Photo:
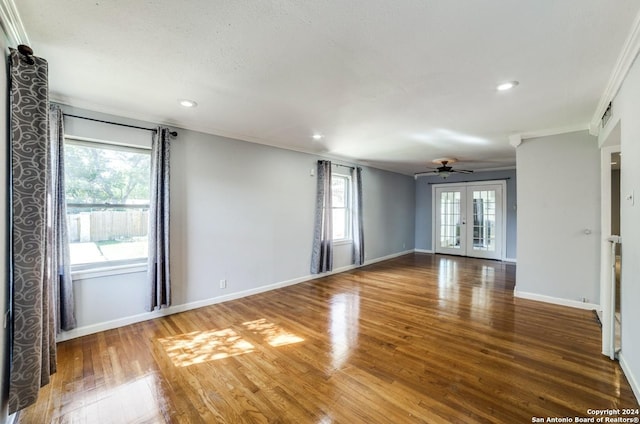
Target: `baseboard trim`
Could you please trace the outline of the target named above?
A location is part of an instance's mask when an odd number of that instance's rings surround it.
[[[100,332],[122,327],[128,325],[162,317],[199,308],[245,297],[285,287],[328,276],[349,271],[360,267],[355,265],[347,265],[322,274],[311,274],[296,278],[262,286],[247,290],[231,293],[227,295],[210,298],[174,306],[151,312],[147,312],[113,320],[81,327],[68,331],[63,332],[57,336],[57,342],[69,340]],[[413,250],[405,251],[366,261],[364,265],[368,265],[402,256],[413,252]]]
[[[620,365],[630,385],[635,396],[637,401],[640,403],[640,385],[638,380],[634,374],[631,370],[626,361],[622,352],[620,352],[618,357]]]
[[[432,250],[424,249],[419,249],[417,248],[412,251],[415,253],[432,254],[436,253]],[[505,258],[504,257],[503,262],[515,263],[517,262],[516,258]]]
[[[537,301],[576,308],[580,309],[591,310],[596,310],[600,309],[600,305],[591,303],[586,303],[569,299],[560,298],[537,294],[536,293],[522,292],[514,289],[514,297],[519,298]]]
[[[417,249],[412,250],[416,253],[432,254],[435,252],[432,250],[423,249],[419,249],[415,248]]]
[[[388,260],[402,256],[413,253],[415,251],[412,249],[408,250],[407,250],[392,254],[377,258],[370,260],[365,261],[365,266],[368,265]]]

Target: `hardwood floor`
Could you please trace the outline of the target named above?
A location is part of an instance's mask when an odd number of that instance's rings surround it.
[[[492,261],[421,254],[412,254],[344,273],[245,298],[60,343],[58,372],[48,386],[42,389],[38,403],[22,412],[18,423],[415,423],[531,423],[533,417],[590,417],[588,409],[639,408],[619,365],[600,354],[600,330],[591,312],[513,298],[515,266]]]

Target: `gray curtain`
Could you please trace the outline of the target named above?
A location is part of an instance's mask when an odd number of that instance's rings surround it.
[[[311,273],[315,274],[332,270],[333,261],[332,244],[332,189],[331,191],[332,177],[331,162],[319,160],[317,164],[317,182],[316,203],[311,265]]]
[[[64,156],[64,130],[63,113],[58,105],[50,105],[50,143],[49,162],[50,170],[48,174],[51,193],[49,201],[51,224],[48,228],[50,232],[48,239],[50,261],[49,278],[51,278],[56,309],[57,330],[70,330],[76,327],[75,307],[73,292],[73,285],[70,268],[69,238],[68,233],[65,191]]]
[[[353,189],[352,212],[353,262],[356,265],[362,265],[364,262],[364,245],[363,222],[362,187],[362,169],[358,167],[351,170],[351,173]]]
[[[169,196],[170,168],[169,164],[170,154],[170,129],[159,127],[154,134],[153,140],[151,164],[151,192],[149,217],[148,282],[148,294],[146,310],[151,311],[169,306],[171,302],[171,290],[169,252],[169,237],[170,207]]]
[[[56,368],[55,323],[51,280],[47,274],[47,219],[48,183],[52,180],[47,176],[49,139],[48,68],[46,60],[33,56],[27,57],[12,49],[10,55],[10,124],[11,128],[10,177],[11,190],[10,201],[10,290],[11,312],[10,342],[9,413],[13,413],[35,402],[40,387],[48,383],[50,376]]]

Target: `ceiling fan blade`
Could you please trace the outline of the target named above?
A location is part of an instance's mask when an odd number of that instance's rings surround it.
[[[466,174],[470,174],[474,172],[473,170],[466,170],[459,169],[455,169],[450,171],[450,172],[454,172]]]
[[[417,178],[423,176],[427,176],[438,175],[438,172],[436,171],[428,171],[426,172],[422,172],[416,173],[414,174],[414,178]]]

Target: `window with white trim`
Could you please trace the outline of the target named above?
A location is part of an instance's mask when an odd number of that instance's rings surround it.
[[[350,176],[337,174],[332,174],[332,197],[333,241],[346,241],[352,239],[351,228],[351,180]]]
[[[148,253],[148,223],[150,188],[150,153],[148,149],[69,139],[65,140],[65,185],[70,252],[72,269],[76,270],[145,263]]]

